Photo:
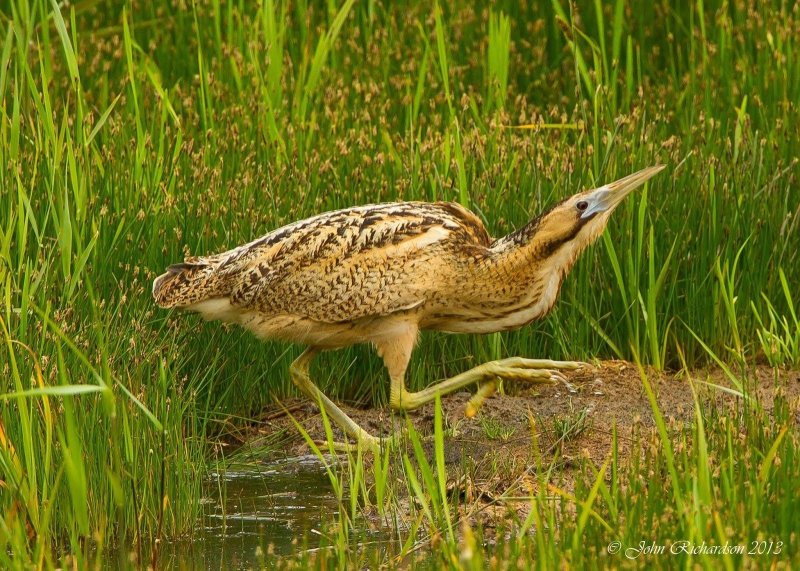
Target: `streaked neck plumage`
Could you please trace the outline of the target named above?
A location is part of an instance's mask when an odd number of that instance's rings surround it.
[[[491,248],[496,266],[505,268],[505,272],[511,275],[541,276],[545,274],[556,274],[562,279],[571,269],[579,256],[600,234],[605,227],[606,220],[596,220],[591,225],[589,220],[566,224],[559,223],[558,219],[551,215],[553,208],[516,231],[495,241]]]

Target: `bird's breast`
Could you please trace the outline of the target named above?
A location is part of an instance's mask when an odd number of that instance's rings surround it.
[[[551,273],[546,275],[533,277],[525,283],[509,284],[499,287],[492,291],[474,292],[470,295],[463,292],[459,301],[432,311],[421,321],[422,328],[458,333],[487,333],[512,330],[519,328],[545,316],[555,304],[561,287],[562,277],[559,273]]]

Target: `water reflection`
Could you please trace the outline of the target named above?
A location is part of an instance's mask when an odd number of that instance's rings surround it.
[[[236,467],[211,474],[204,489],[204,514],[202,523],[193,539],[181,540],[165,544],[159,559],[160,567],[186,569],[248,569],[274,565],[278,557],[294,553],[301,549],[304,537],[310,537],[309,546],[319,544],[318,535],[338,514],[338,503],[334,495],[324,467],[315,456],[301,456],[260,465]]]

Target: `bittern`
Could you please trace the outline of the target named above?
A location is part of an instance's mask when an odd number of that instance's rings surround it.
[[[206,319],[237,323],[263,339],[281,339],[308,346],[290,366],[291,378],[301,391],[324,408],[329,415],[357,445],[375,450],[382,441],[366,432],[318,389],[309,376],[310,362],[320,351],[371,342],[383,360],[390,379],[390,407],[408,411],[470,384],[480,386],[467,407],[468,416],[474,414],[485,398],[494,392],[496,379],[545,382],[563,378],[560,371],[580,368],[583,363],[521,358],[517,357],[491,361],[415,393],[407,391],[404,376],[421,329],[460,333],[485,333],[514,330],[545,316],[554,305],[563,282],[581,252],[603,232],[613,211],[630,192],[665,168],[656,165],[601,187],[573,195],[550,208],[518,230],[493,241],[478,217],[457,203],[400,202],[368,205],[325,213],[284,226],[250,243],[216,255],[189,258],[169,268],[153,282],[153,296],[162,308],[178,307],[198,312]]]

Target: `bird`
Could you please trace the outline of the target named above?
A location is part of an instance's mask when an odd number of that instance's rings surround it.
[[[602,234],[614,209],[632,192],[666,167],[658,164],[596,188],[575,194],[558,202],[512,233],[493,240],[478,216],[456,202],[399,202],[365,205],[324,213],[283,226],[249,243],[218,254],[191,257],[171,266],[154,280],[152,292],[156,304],[163,308],[180,308],[200,314],[205,319],[237,324],[264,340],[284,340],[307,347],[288,369],[294,384],[341,428],[347,440],[336,444],[336,448],[376,450],[391,442],[393,437],[378,438],[362,428],[318,388],[309,374],[311,362],[318,353],[358,344],[372,344],[383,361],[390,380],[390,407],[399,411],[412,410],[471,384],[478,387],[465,412],[472,417],[496,388],[497,379],[545,383],[564,379],[562,372],[586,367],[586,363],[513,357],[491,361],[416,392],[406,390],[405,373],[421,330],[480,334],[515,330],[546,316],[556,303],[563,282],[581,253]]]

